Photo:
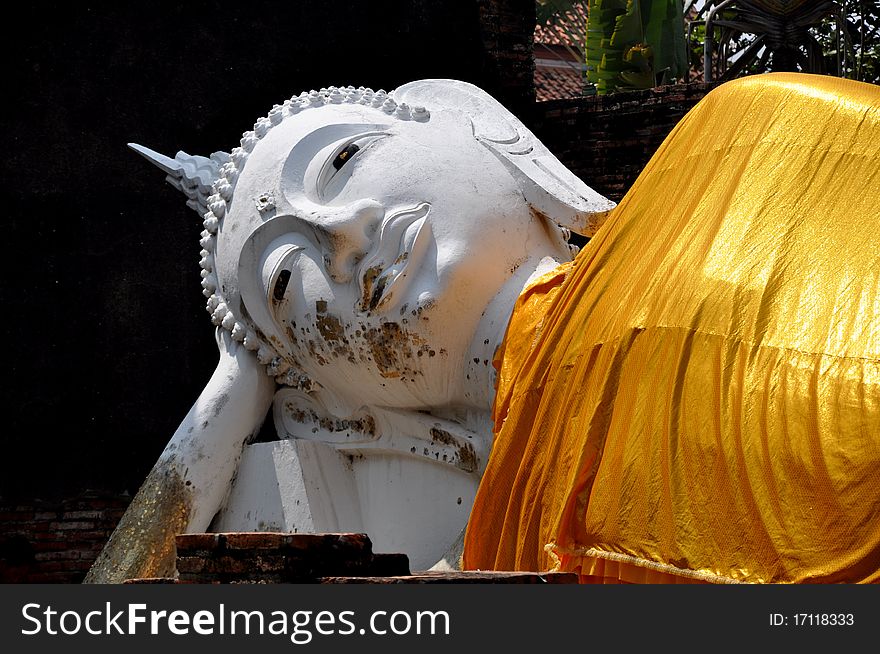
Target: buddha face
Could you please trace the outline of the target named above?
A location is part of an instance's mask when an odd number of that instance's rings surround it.
[[[236,183],[235,195],[218,235],[215,260],[223,295],[239,305],[235,315],[243,316],[284,361],[306,375],[333,414],[348,415],[366,403],[395,408],[420,408],[463,404],[472,341],[489,303],[520,270],[547,256],[561,261],[570,257],[561,233],[525,199],[521,183],[494,151],[475,136],[473,122],[461,111],[431,109],[430,118],[402,120],[373,107],[354,104],[325,104],[285,118],[257,143]]]

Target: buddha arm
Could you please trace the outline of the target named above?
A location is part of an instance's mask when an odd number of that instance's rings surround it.
[[[173,576],[175,569],[175,536],[180,533],[205,531],[224,501],[232,482],[244,444],[260,427],[272,400],[275,384],[253,355],[233,340],[227,331],[218,329],[217,336],[220,359],[212,377],[170,440],[86,578],[85,583],[120,583],[127,578]]]

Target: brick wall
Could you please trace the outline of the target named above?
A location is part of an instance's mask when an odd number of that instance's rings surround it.
[[[88,494],[54,503],[37,501],[16,504],[0,502],[0,583],[80,583],[122,515],[131,498],[126,496],[88,495]]]
[[[679,120],[715,85],[699,83],[667,86],[649,90],[541,102],[536,104],[530,126],[536,134],[562,162],[595,190],[616,201],[620,200],[635,180],[649,159]]]

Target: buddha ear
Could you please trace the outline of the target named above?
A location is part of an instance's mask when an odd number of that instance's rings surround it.
[[[582,235],[591,236],[616,204],[589,187],[561,163],[520,120],[487,93],[472,84],[459,81],[438,79],[418,81],[403,85],[392,93],[396,101],[413,106],[423,106],[432,111],[448,110],[461,112],[470,120],[475,138],[482,143],[499,158],[518,182],[526,200],[534,209],[558,224]]]

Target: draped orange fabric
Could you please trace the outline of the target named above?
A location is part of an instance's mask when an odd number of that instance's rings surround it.
[[[860,582],[880,579],[880,87],[829,77],[773,73],[746,78],[717,87],[691,111],[666,140],[622,202],[574,262],[542,277],[520,297],[496,360],[495,443],[470,519],[462,562],[466,569],[576,570],[584,581]]]

